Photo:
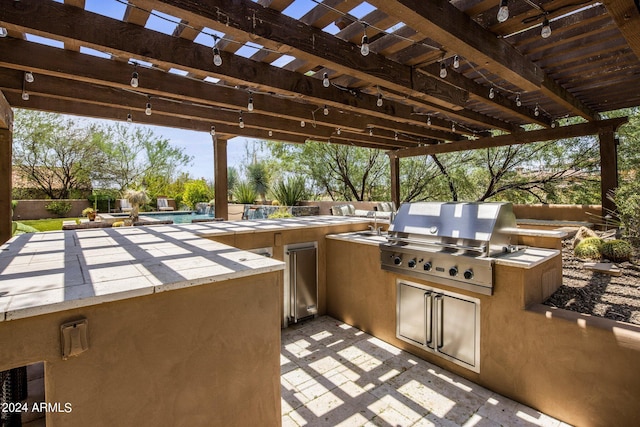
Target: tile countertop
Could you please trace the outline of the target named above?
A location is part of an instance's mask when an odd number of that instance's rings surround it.
[[[208,224],[127,227],[25,234],[15,237],[0,247],[0,322],[128,298],[285,269],[282,262],[199,237]],[[218,223],[212,230],[220,230],[222,225],[234,223]],[[249,221],[243,221],[242,227],[251,226]]]

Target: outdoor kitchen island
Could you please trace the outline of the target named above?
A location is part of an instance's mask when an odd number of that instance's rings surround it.
[[[599,319],[549,307],[541,304],[561,282],[562,265],[559,250],[543,248],[526,248],[494,259],[494,284],[490,296],[381,268],[381,243],[388,242],[385,235],[354,233],[327,236],[327,314],[480,385],[573,425],[590,426],[632,425],[640,413],[636,404],[640,391],[640,375],[634,367],[640,360],[640,329],[618,322],[613,329]],[[399,337],[399,289],[407,285],[412,289],[422,289],[422,295],[453,295],[462,301],[474,300],[479,311],[478,352],[474,367],[464,367],[465,363],[419,344]],[[461,347],[474,345],[461,342]]]

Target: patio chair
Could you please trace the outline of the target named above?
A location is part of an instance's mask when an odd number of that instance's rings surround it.
[[[130,203],[127,199],[118,199],[119,206],[120,212],[126,213],[130,213],[131,212],[133,208]]]
[[[165,198],[158,198],[157,201],[157,207],[159,211],[173,211],[174,209],[173,207],[169,206],[168,200]]]

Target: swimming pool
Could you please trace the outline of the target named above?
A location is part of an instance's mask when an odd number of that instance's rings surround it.
[[[182,211],[175,212],[142,212],[139,214],[140,220],[145,220],[145,216],[153,220],[163,221],[170,220],[175,224],[182,224],[191,223],[193,219],[213,219],[216,217],[211,214],[198,214],[194,212]],[[110,214],[115,217],[124,218],[129,218],[128,214],[117,214]]]

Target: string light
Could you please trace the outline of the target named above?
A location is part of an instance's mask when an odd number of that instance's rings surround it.
[[[456,130],[456,128],[455,123],[452,123],[451,130],[453,132],[457,131]]]
[[[28,101],[30,97],[28,92],[25,91],[27,90],[23,90],[21,97],[22,97],[22,100],[27,101]]]
[[[26,71],[24,77],[26,82],[30,83],[34,82],[34,76],[32,72],[28,71]]]
[[[325,116],[329,115],[329,110],[326,104],[325,106],[324,104],[323,113]]]
[[[338,136],[339,135],[341,134],[341,128],[337,128],[336,132]]]
[[[546,16],[545,17],[542,24],[541,35],[542,38],[546,38],[550,37],[552,31],[550,26],[550,22]]]
[[[398,141],[399,137],[398,138],[398,134],[396,131],[394,137],[395,141]]]
[[[363,23],[364,29],[364,31],[362,39],[361,49],[360,49],[362,56],[367,56],[370,52],[368,37],[366,33],[366,29],[367,25]]]
[[[270,130],[268,132],[269,137],[272,137],[273,136],[273,132],[274,131]]]
[[[211,126],[210,133],[211,136],[215,136],[216,135],[215,126]]]
[[[373,135],[373,128],[370,128],[369,131],[369,136],[372,137]]]
[[[520,94],[517,94],[515,101],[517,106],[520,107],[522,106],[522,102],[520,96]]]
[[[252,112],[254,109],[254,105],[253,98],[254,97],[250,96],[248,102],[248,104],[247,108],[249,112]]]
[[[537,118],[540,115],[539,106],[537,103],[534,110],[534,114]]]
[[[489,97],[490,99],[494,99],[495,97],[495,91],[493,87],[491,87],[489,93]]]
[[[137,88],[139,85],[139,75],[137,71],[134,71],[131,78],[130,85],[135,88]]]
[[[328,77],[328,73],[325,72],[323,75],[323,85],[326,89],[327,88],[330,86],[330,81]]]
[[[378,95],[376,103],[377,107],[382,107],[383,105],[383,96],[380,92]]]
[[[128,123],[132,123],[133,121],[132,114],[130,113],[128,113],[127,117],[127,121]]]
[[[500,22],[505,22],[509,17],[509,15],[508,0],[501,0],[500,3],[499,9],[497,15],[497,20]]]
[[[300,126],[303,127],[307,126],[306,125],[306,123],[304,120],[300,122]]]
[[[442,61],[440,66],[440,70],[439,74],[440,78],[444,78],[443,79],[447,77],[447,73],[446,64]]]
[[[218,37],[214,36],[213,57],[213,61],[214,65],[219,66],[221,66],[223,62],[221,57],[219,48],[217,47],[218,43]]]
[[[241,129],[245,127],[245,124],[242,116],[242,112],[240,110],[239,117],[239,126]]]
[[[432,122],[431,124],[431,116],[428,116],[427,118],[427,122],[426,122],[428,126],[431,126]]]
[[[148,116],[152,115],[152,108],[150,100],[149,102],[147,102],[145,110],[145,114]]]
[[[0,26],[0,38],[2,38],[7,37],[8,33],[7,29],[4,27]]]
[[[453,67],[454,69],[458,69],[460,65],[459,55],[455,55],[453,61]]]

